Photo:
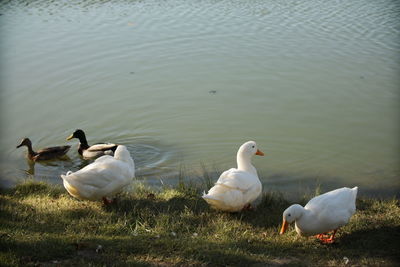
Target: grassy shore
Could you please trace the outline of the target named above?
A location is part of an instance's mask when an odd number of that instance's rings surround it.
[[[121,195],[116,203],[106,207],[99,202],[79,201],[69,196],[63,188],[38,182],[25,182],[14,189],[2,192],[0,196],[0,265],[23,266],[119,266],[123,265],[146,266],[278,266],[282,265],[307,266],[399,266],[400,210],[398,200],[358,199],[356,213],[349,224],[338,232],[337,242],[331,245],[323,245],[315,239],[298,237],[292,225],[287,234],[281,236],[278,234],[283,210],[291,204],[276,193],[266,193],[256,210],[232,214],[223,213],[211,210],[201,198],[199,190],[193,187],[182,185],[176,188],[165,188],[157,192],[140,185],[132,192]]]

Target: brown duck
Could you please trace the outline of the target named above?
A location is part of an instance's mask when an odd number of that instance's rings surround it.
[[[70,146],[60,146],[44,148],[35,152],[32,148],[32,144],[29,138],[23,138],[21,142],[16,148],[18,148],[22,146],[27,146],[28,150],[28,158],[32,160],[32,161],[43,160],[49,160],[59,158],[65,155],[70,148]]]

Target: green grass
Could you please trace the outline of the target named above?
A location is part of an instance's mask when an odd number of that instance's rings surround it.
[[[350,260],[346,266],[399,266],[398,245],[400,238],[400,210],[398,200],[358,199],[357,204],[357,211],[349,224],[338,232],[336,244],[325,245],[312,238],[304,238],[297,236],[292,225],[287,234],[281,236],[278,234],[283,210],[291,204],[278,193],[266,193],[256,210],[232,214],[223,213],[212,210],[200,197],[200,190],[181,181],[176,189],[167,187],[157,192],[142,185],[137,186],[133,192],[121,195],[116,203],[105,207],[100,202],[80,201],[69,196],[63,188],[37,182],[26,182],[9,191],[3,191],[0,196],[0,264],[15,266],[75,266],[79,265],[94,266],[119,266],[123,265],[146,266],[244,266],[278,266],[282,265],[303,266],[345,266],[344,256]]]

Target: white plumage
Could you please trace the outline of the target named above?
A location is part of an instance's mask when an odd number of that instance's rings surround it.
[[[356,207],[355,203],[357,195],[358,187],[351,188],[343,187],[312,198],[303,208],[300,204],[295,204],[286,209],[283,214],[283,223],[281,231],[282,235],[287,227],[288,223],[295,221],[295,225],[296,231],[299,235],[303,236],[320,235],[331,231],[335,231],[330,241],[332,242],[337,229],[347,224],[352,216],[356,211]]]
[[[110,197],[122,191],[124,187],[128,186],[131,182],[135,174],[134,169],[135,168],[133,159],[131,157],[129,152],[125,146],[119,144],[113,156],[106,155],[99,158],[87,166],[76,172],[69,172],[65,175],[61,175],[64,186],[71,195],[79,199],[94,200],[98,200]]]
[[[262,186],[257,174],[257,171],[251,163],[251,157],[254,155],[265,155],[259,150],[258,150],[256,142],[252,141],[248,141],[239,148],[237,155],[237,161],[238,169],[232,168],[222,173],[215,185],[211,188],[207,194],[203,194],[203,199],[215,209],[224,211],[233,212],[239,211],[256,200],[261,193],[262,189]]]

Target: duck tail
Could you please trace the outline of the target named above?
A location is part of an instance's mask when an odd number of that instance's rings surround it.
[[[211,207],[212,208],[217,210],[228,211],[230,210],[230,207],[226,206],[226,205],[224,202],[217,198],[213,196],[206,194],[205,193],[202,197]]]

